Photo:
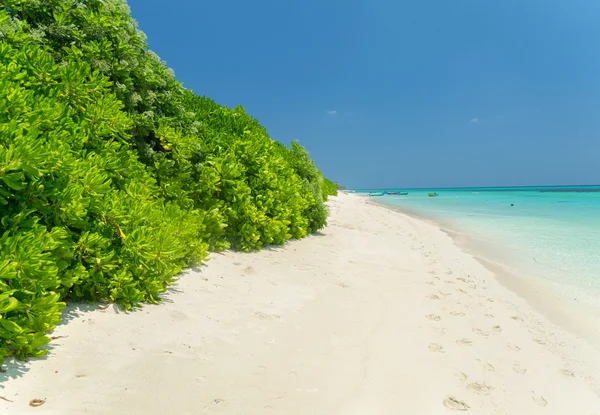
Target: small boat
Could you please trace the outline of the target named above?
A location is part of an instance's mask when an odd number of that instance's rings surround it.
[[[383,196],[388,192],[382,191],[384,192],[369,192],[369,196]]]
[[[387,192],[387,194],[392,195],[408,195],[408,192]]]
[[[436,193],[428,193],[428,197],[435,197],[439,195]]]

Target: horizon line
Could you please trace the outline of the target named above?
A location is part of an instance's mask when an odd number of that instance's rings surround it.
[[[347,190],[353,190],[357,191],[366,190],[364,191],[373,190],[415,190],[450,189],[496,189],[539,188],[551,188],[574,187],[600,187],[600,184],[586,185],[582,185],[575,184],[571,185],[531,185],[509,186],[466,186],[452,187],[448,186],[440,187],[396,187],[374,188],[347,188]]]

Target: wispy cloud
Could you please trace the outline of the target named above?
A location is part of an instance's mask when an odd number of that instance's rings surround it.
[[[475,117],[476,118],[473,118],[468,122],[472,124],[480,123],[480,122],[479,118]]]
[[[329,115],[337,115],[337,110],[328,110],[327,113]]]

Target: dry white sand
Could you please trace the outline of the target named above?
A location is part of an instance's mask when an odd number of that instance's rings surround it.
[[[54,336],[69,336],[55,340],[49,357],[20,365],[9,362],[9,372],[2,375],[0,395],[14,402],[0,401],[1,414],[41,413],[68,414],[328,414],[449,414],[459,410],[475,414],[533,414],[588,415],[600,413],[600,354],[591,345],[550,322],[516,294],[503,287],[479,262],[456,247],[451,239],[434,225],[370,204],[365,198],[343,195],[331,201],[330,225],[319,235],[258,253],[214,255],[206,268],[185,275],[163,304],[127,314],[113,307],[69,307],[67,322],[56,329]],[[47,399],[43,405],[34,409],[27,405],[34,398]]]

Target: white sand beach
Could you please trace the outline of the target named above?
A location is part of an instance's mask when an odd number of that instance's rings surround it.
[[[449,236],[432,224],[371,204],[367,199],[354,195],[342,195],[329,201],[331,213],[328,226],[318,235],[260,252],[214,254],[206,267],[185,274],[163,303],[126,314],[113,306],[69,306],[64,324],[56,328],[49,356],[25,363],[5,362],[6,373],[0,373],[0,414],[283,414],[287,415],[450,414],[459,411],[475,414],[535,415],[600,414],[600,353],[589,343],[547,319],[520,296],[506,288],[481,263],[458,248]],[[31,399],[46,399],[42,406],[29,407]]]

